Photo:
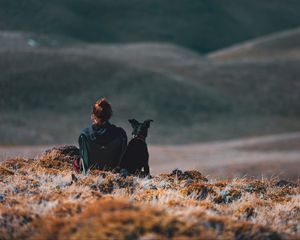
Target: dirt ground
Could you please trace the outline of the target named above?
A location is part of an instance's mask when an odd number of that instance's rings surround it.
[[[149,146],[150,160],[150,166],[153,174],[165,172],[169,172],[176,168],[184,170],[189,170],[194,169],[198,170],[211,179],[214,178],[219,179],[240,177],[273,178],[277,177],[286,179],[295,180],[299,179],[300,174],[300,132],[293,133],[267,136],[216,142],[187,145],[153,145]],[[0,146],[0,160],[21,156],[29,158],[34,158],[53,146]]]

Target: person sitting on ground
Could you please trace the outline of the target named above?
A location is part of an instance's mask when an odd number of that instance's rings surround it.
[[[91,118],[92,120],[92,124],[83,130],[79,137],[79,146],[81,158],[79,166],[77,166],[77,170],[81,167],[85,175],[89,169],[111,170],[115,169],[118,166],[123,155],[126,149],[127,143],[127,137],[126,133],[123,129],[112,124],[109,121],[112,115],[112,107],[105,98],[100,99],[93,105]],[[76,165],[75,168],[76,171]]]

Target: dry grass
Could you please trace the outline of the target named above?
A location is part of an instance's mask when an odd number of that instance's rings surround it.
[[[187,238],[204,239],[294,239],[300,238],[300,191],[299,182],[294,186],[276,186],[276,179],[239,179],[219,181],[209,180],[197,171],[185,171],[175,170],[169,174],[163,174],[147,178],[141,178],[134,176],[123,176],[111,172],[93,171],[87,176],[72,174],[72,158],[54,150],[36,159],[13,159],[2,162],[0,166],[0,239],[141,239],[183,239]]]

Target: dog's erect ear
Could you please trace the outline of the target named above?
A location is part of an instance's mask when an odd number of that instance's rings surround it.
[[[130,119],[128,120],[133,128],[134,128],[140,123],[135,119]]]
[[[150,122],[153,122],[153,120],[145,120],[143,124],[145,126],[148,128],[150,127]]]

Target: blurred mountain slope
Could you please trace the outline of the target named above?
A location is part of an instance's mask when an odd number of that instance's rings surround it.
[[[283,59],[300,58],[300,27],[295,29],[289,30],[273,34],[263,37],[232,46],[233,47],[218,50],[209,54],[210,58],[218,60],[259,60],[270,59],[268,60],[277,59]]]
[[[88,44],[67,39],[58,39],[48,36],[14,32],[2,32],[0,36],[0,73],[0,132],[2,144],[25,144],[59,143],[76,141],[81,128],[89,123],[91,105],[98,97],[107,96],[114,106],[114,117],[112,121],[126,128],[129,135],[130,129],[126,119],[134,117],[138,119],[151,118],[156,121],[150,131],[149,141],[157,143],[182,143],[213,140],[270,133],[294,131],[300,129],[299,119],[300,99],[299,82],[296,77],[300,74],[299,63],[297,59],[257,62],[223,62],[211,60],[203,56],[175,45],[154,43],[118,44]]]
[[[151,1],[143,0],[117,0],[113,1],[105,0],[54,0],[50,1],[40,0],[20,0],[16,1],[6,0],[0,0],[0,30],[11,30],[60,35],[90,42],[115,43],[142,42],[146,41],[155,42],[168,42],[190,48],[203,53],[222,48],[243,41],[275,32],[299,26],[300,22],[299,14],[300,8],[300,2],[296,0],[272,0],[272,2],[265,0],[255,0],[251,1],[245,0],[228,0],[224,1],[214,0],[195,0],[183,1],[179,0],[167,1],[155,0]]]

